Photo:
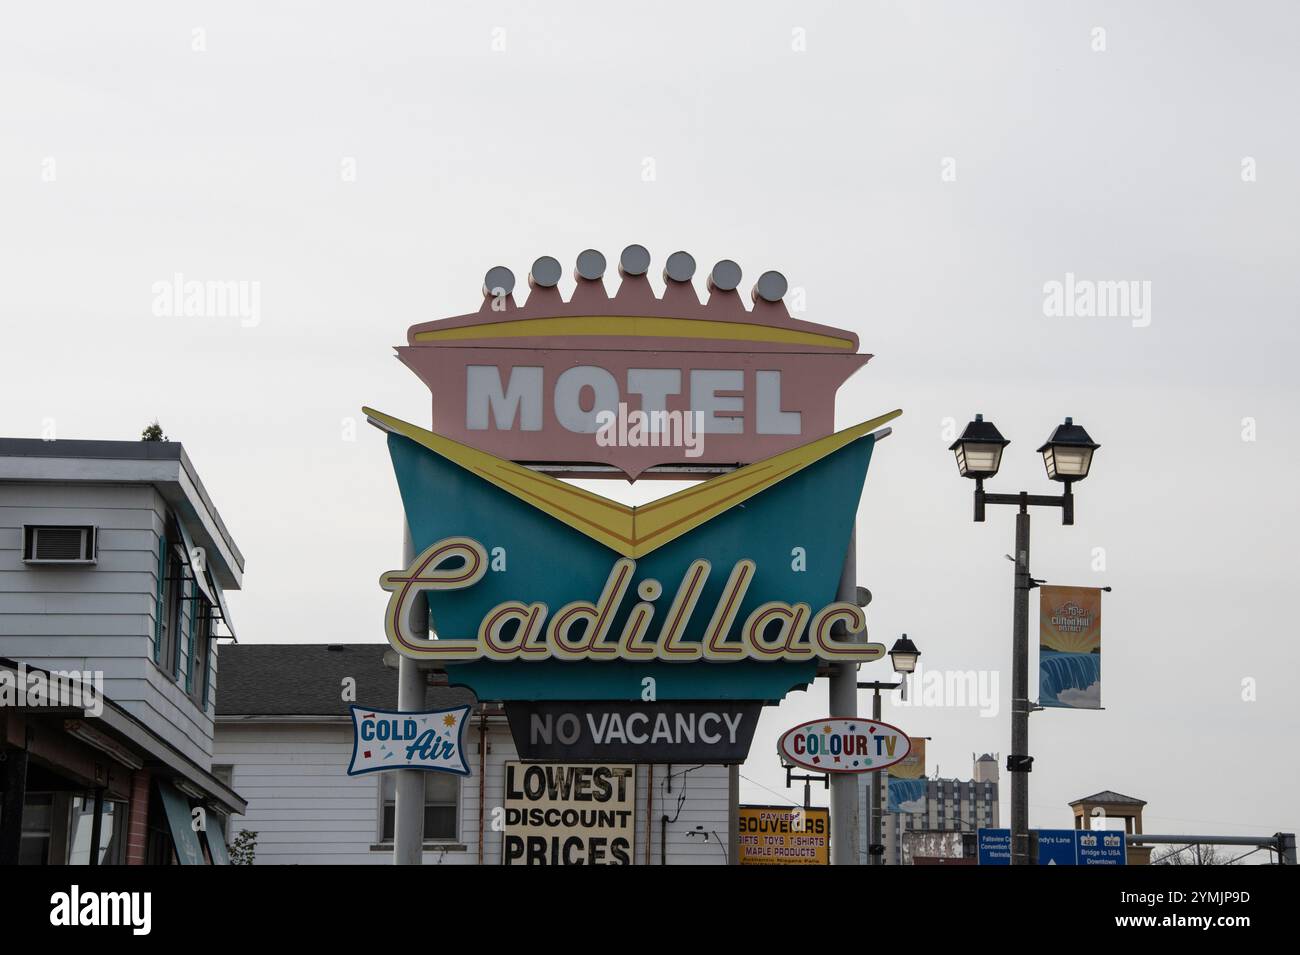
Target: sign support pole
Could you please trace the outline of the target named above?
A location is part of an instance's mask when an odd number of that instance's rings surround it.
[[[870,846],[881,846],[882,855],[871,855],[868,861],[872,865],[882,865],[886,862],[883,852],[884,837],[882,831],[884,801],[887,770],[879,770],[869,774],[872,796],[870,802]],[[874,692],[872,713],[873,719],[879,722],[882,718],[880,689],[878,685]]]
[[[422,865],[423,813],[425,778],[420,770],[405,769],[395,771],[394,865]],[[405,712],[417,712],[425,708],[425,679],[417,661],[405,655],[400,655],[398,673],[398,710]],[[415,551],[409,528],[404,526],[403,565],[408,566],[414,561]],[[421,631],[427,630],[427,603],[422,599],[416,599],[414,612],[423,612],[425,621]]]
[[[830,773],[831,836],[831,855],[833,865],[860,865],[859,853],[861,838],[861,809],[859,799],[859,779],[857,774],[845,773]],[[836,663],[831,665],[829,681],[829,710],[832,717],[857,717],[857,665],[850,663]],[[856,602],[856,529],[851,533],[837,596],[838,600]]]
[[[1011,780],[1011,864],[1016,865],[1030,865],[1030,837],[1028,829],[1028,770],[1032,762],[1028,757],[1029,704],[1028,697],[1029,613],[1029,592],[1033,585],[1029,571],[1030,545],[1030,514],[1023,505],[1016,518],[1015,583],[1015,598],[1013,612],[1013,667],[1011,747],[1013,752],[1008,762]]]

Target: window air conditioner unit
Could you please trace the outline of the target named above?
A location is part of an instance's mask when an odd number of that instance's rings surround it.
[[[24,542],[23,561],[32,564],[70,564],[77,565],[94,564],[97,559],[97,527],[89,525],[24,525]]]

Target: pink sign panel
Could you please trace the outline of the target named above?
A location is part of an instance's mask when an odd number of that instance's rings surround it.
[[[633,479],[656,467],[665,477],[684,469],[708,469],[752,463],[833,433],[836,390],[871,357],[857,352],[858,338],[845,330],[792,319],[783,303],[757,297],[749,310],[735,291],[714,289],[702,305],[690,283],[669,281],[663,298],[656,297],[644,275],[625,275],[616,295],[609,298],[601,281],[582,279],[567,303],[555,287],[534,287],[524,307],[516,305],[510,293],[488,294],[479,312],[412,326],[398,356],[432,391],[432,431],[510,460],[559,467],[576,474],[614,469]]]

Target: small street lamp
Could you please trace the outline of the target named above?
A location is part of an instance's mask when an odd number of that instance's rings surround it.
[[[857,688],[874,690],[872,716],[878,723],[881,719],[881,690],[905,689],[907,676],[914,672],[921,652],[904,633],[888,651],[895,672],[902,675],[903,679],[896,683],[874,682],[857,682]],[[884,847],[882,829],[882,823],[885,770],[878,770],[871,773],[870,783],[872,792],[868,862],[872,865],[883,864]]]
[[[977,414],[950,448],[955,454],[960,475],[975,480],[974,521],[983,523],[987,504],[1017,506],[1013,619],[1012,753],[1007,760],[1007,770],[1011,776],[1012,865],[1030,864],[1030,847],[1028,825],[1028,776],[1034,759],[1028,755],[1028,656],[1029,591],[1039,584],[1030,576],[1030,506],[1060,507],[1064,526],[1074,525],[1074,500],[1071,485],[1088,477],[1094,452],[1099,448],[1084,429],[1067,416],[1040,448],[1048,478],[1065,485],[1060,496],[986,493],[982,482],[997,475],[1003,450],[1008,443],[993,424]]]
[[[1056,428],[1048,440],[1038,449],[1043,455],[1048,477],[1053,480],[1068,483],[1086,478],[1089,471],[1093,452],[1100,446],[1093,442],[1084,428],[1073,424],[1072,418],[1066,417],[1064,423]]]
[[[920,652],[915,645],[904,633],[894,644],[889,653],[895,672],[906,675],[915,672],[917,662]]]

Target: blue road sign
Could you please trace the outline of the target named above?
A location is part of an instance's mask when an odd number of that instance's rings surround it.
[[[1097,831],[1065,829],[1061,830],[1035,830],[1038,842],[1038,865],[1127,865],[1125,832],[1119,831]],[[978,864],[983,865],[1009,865],[1011,860],[1011,837],[1009,829],[982,829],[978,829]]]
[[[1038,840],[1038,865],[1078,865],[1076,832],[1073,828],[1063,830],[1037,830]]]
[[[990,829],[980,828],[977,833],[978,865],[1010,865],[1011,857],[1011,834],[1009,829]]]
[[[1126,865],[1126,840],[1124,831],[1093,830],[1077,832],[1077,853],[1079,865]]]

